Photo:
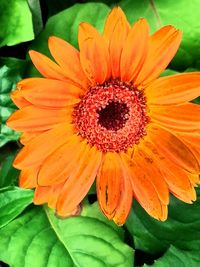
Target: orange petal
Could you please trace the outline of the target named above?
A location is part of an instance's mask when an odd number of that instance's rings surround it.
[[[36,205],[40,205],[48,202],[49,197],[51,188],[50,186],[46,187],[41,186],[37,186],[34,193],[33,203]]]
[[[58,198],[62,189],[64,185],[64,182],[62,183],[57,184],[53,186],[52,185],[49,193],[48,202],[48,206],[51,208],[55,209],[56,207]]]
[[[200,179],[199,175],[198,175],[187,173],[188,175],[188,179],[189,177],[190,183],[193,185],[191,186],[197,187],[200,183]]]
[[[140,70],[143,64],[146,57],[148,51],[149,31],[149,27],[147,21],[144,19],[139,19],[133,26],[130,31],[124,44],[123,45],[123,50],[122,50],[120,67],[121,79],[123,81],[127,81],[129,82],[133,80]]]
[[[192,144],[190,145],[193,146],[194,148],[196,147],[199,151],[200,149],[200,134],[198,133],[181,133],[177,135],[182,137],[181,138],[188,143]]]
[[[188,134],[188,133],[186,134],[180,134],[182,140],[189,148],[193,153],[198,161],[200,165],[200,134],[198,133],[192,133]]]
[[[135,85],[137,86],[141,84],[145,85],[149,83],[151,81],[158,77],[167,66],[170,62],[176,53],[180,44],[182,36],[182,33],[171,26],[165,26],[156,32],[151,36],[150,41],[149,51],[141,71],[137,77],[135,81]]]
[[[200,88],[200,72],[188,73],[180,74],[164,77],[157,79],[153,82],[146,88],[145,87],[145,91],[147,98],[149,104],[158,105],[182,104],[185,102],[190,101],[199,96]]]
[[[194,155],[188,147],[182,142],[180,138],[178,138],[174,135],[166,130],[165,130],[161,128],[156,125],[151,125],[151,127],[149,127],[148,132],[149,140],[156,145],[157,149],[161,154],[166,156],[168,159],[172,161],[177,165],[189,172],[194,174],[198,174],[199,172],[199,165]]]
[[[150,156],[143,150],[139,149],[135,151],[133,158],[137,163],[137,165],[139,161],[140,166],[144,168],[146,170],[148,170],[148,176],[156,191],[160,200],[164,205],[168,205],[169,203],[169,193],[167,185],[156,163],[151,156]]]
[[[52,35],[49,39],[49,48],[52,55],[61,67],[62,70],[68,78],[78,84],[83,88],[87,88],[87,80],[81,67],[79,51],[67,42],[57,37],[53,36]]]
[[[173,163],[173,161],[169,160],[167,155],[161,153],[155,144],[154,144],[149,141],[145,141],[143,149],[145,149],[146,153],[152,158],[156,161],[156,163],[162,174],[165,180],[168,185],[170,191],[178,198],[185,202],[190,203],[196,199],[196,195],[194,190],[193,185],[190,180],[196,178],[197,175],[192,175]]]
[[[179,193],[176,191],[173,192],[173,190],[171,190],[172,194],[177,198],[186,203],[191,204],[194,202],[192,201],[196,201],[196,192],[194,188],[193,187],[189,190],[191,191],[185,192],[181,192]]]
[[[160,125],[178,132],[199,132],[200,130],[200,105],[189,103],[186,104],[170,106],[170,109],[166,106],[151,106],[150,109],[151,114],[150,116],[152,120],[153,121]]]
[[[102,36],[98,33],[96,29],[89,24],[85,23],[81,23],[79,27],[78,40],[79,40],[80,54],[81,64],[84,71],[86,75],[93,85],[95,82],[102,83],[107,79],[108,79],[110,75],[109,66],[109,58],[108,49],[105,41]]]
[[[131,178],[128,173],[128,170],[126,170],[126,167],[123,163],[123,174],[122,185],[121,191],[122,191],[118,205],[116,209],[115,214],[113,218],[114,222],[119,225],[123,225],[125,222],[130,212],[132,204],[133,196],[133,192],[131,184]]]
[[[91,149],[84,154],[82,159],[77,166],[77,168],[74,173],[70,176],[66,182],[60,195],[57,204],[57,214],[63,216],[75,209],[78,204],[80,203],[87,193],[93,183],[98,171],[102,158],[102,152],[98,150],[94,147],[91,148]]]
[[[120,8],[115,8],[110,14],[105,25],[104,34],[104,35],[107,39],[107,43],[109,44],[110,64],[111,64],[112,77],[115,78],[120,77],[120,62],[121,56],[125,41],[129,32],[130,26],[124,14]],[[109,21],[112,23],[108,26]]]
[[[189,179],[192,185],[192,186],[197,187],[200,183],[200,179],[199,175],[191,174],[189,172],[188,177]]]
[[[193,186],[194,186],[193,184],[188,191],[183,191],[179,189],[179,190],[176,188],[172,188],[172,185],[170,189],[170,190],[173,195],[177,198],[186,203],[191,204],[197,199],[196,192]],[[192,185],[191,174],[189,177],[188,175],[188,178]],[[170,177],[173,179],[174,176]]]
[[[29,101],[31,103],[38,106],[61,107],[74,104],[79,102],[80,101],[79,97],[81,93],[81,89],[78,87],[68,82],[61,81],[43,78],[27,78],[29,79],[25,79],[18,83],[18,88],[20,88],[21,92],[25,99]]]
[[[122,193],[123,175],[122,167],[120,163],[121,159],[117,153],[107,152],[104,156],[102,165],[98,173],[97,178],[96,185],[97,189],[98,199],[100,206],[105,215],[110,219],[114,216],[116,208],[117,208],[120,197]]]
[[[158,191],[163,187],[165,189],[164,182],[162,187],[158,188],[155,183],[151,182],[152,177],[151,174],[155,175],[153,172],[151,173],[151,168],[149,169],[148,159],[147,161],[144,159],[137,153],[137,155],[135,155],[133,160],[129,157],[127,155],[123,155],[124,164],[127,164],[127,168],[129,169],[129,174],[131,178],[132,187],[135,197],[140,204],[146,211],[150,215],[155,218],[162,221],[166,220],[167,216],[167,206],[163,202],[164,199],[167,202],[167,193],[166,188],[162,196],[162,192]],[[159,177],[155,176],[158,180],[162,180],[162,175]],[[161,195],[163,200],[160,199]],[[143,163],[145,164],[143,167]],[[154,169],[155,171],[155,166]]]
[[[19,186],[23,188],[33,188],[37,186],[37,176],[39,168],[39,166],[33,166],[35,167],[27,168],[23,169],[20,174],[19,179]]]
[[[39,135],[43,133],[45,131],[39,131],[41,132],[37,131],[39,132],[23,132],[21,136],[20,137],[20,144],[21,142],[24,146],[26,144],[34,138]]]
[[[18,169],[23,169],[37,164],[40,165],[44,160],[47,157],[60,146],[66,142],[67,142],[70,136],[74,134],[73,130],[72,125],[71,125],[67,123],[59,125],[58,126],[51,130],[43,133],[32,140],[24,147],[21,150],[18,154],[14,161],[14,166]]]
[[[81,210],[82,206],[80,205],[78,205],[75,209],[67,213],[67,212],[63,215],[59,215],[56,210],[55,214],[57,218],[58,217],[60,219],[64,219],[69,218],[73,216],[77,216],[81,214]]]
[[[77,166],[77,165],[82,154],[86,146],[86,142],[81,142],[81,138],[76,135],[74,135],[69,138],[68,142],[64,144],[61,146],[50,155],[46,159],[43,163],[38,176],[38,184],[41,186],[47,186],[52,185],[59,182],[60,183],[67,179]]]
[[[114,7],[111,11],[107,17],[106,22],[104,28],[104,32],[103,34],[106,39],[110,40],[116,25],[116,24],[119,20],[123,20],[127,27],[130,29],[130,26],[128,22],[124,13],[120,7],[118,6],[119,7]]]
[[[52,79],[61,80],[66,80],[70,79],[66,77],[66,75],[62,69],[54,62],[44,55],[36,51],[31,50],[30,52],[29,50],[29,54],[33,63],[37,69],[44,77]]]
[[[63,123],[70,120],[71,113],[71,109],[67,108],[57,109],[45,109],[33,106],[27,106],[19,110],[18,110],[11,115],[7,121],[7,125],[11,128],[12,128],[18,131],[29,131],[27,132],[43,131],[48,130],[54,127],[58,124]]]
[[[31,103],[24,98],[22,94],[21,90],[17,90],[13,91],[10,95],[10,96],[12,100],[18,108],[26,107],[27,106],[31,105]]]

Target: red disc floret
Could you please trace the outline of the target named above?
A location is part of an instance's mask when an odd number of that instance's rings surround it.
[[[131,84],[126,83],[116,80],[112,80],[101,85],[97,85],[91,88],[88,91],[74,109],[73,116],[75,126],[77,130],[83,138],[86,138],[91,145],[95,145],[99,149],[104,152],[110,151],[115,152],[125,151],[130,147],[139,142],[140,138],[145,135],[145,127],[149,120],[148,116],[146,114],[146,100],[143,91],[136,88]]]

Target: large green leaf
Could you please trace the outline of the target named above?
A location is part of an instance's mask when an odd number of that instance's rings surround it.
[[[32,201],[33,195],[33,191],[31,190],[21,189],[17,187],[10,187],[12,186],[0,189],[0,228],[6,225],[21,213]]]
[[[163,1],[157,0],[151,0],[153,1],[145,0],[140,1],[134,0],[123,0],[118,4],[123,8],[127,15],[130,22],[132,23],[141,17],[147,18],[150,24],[152,32],[159,28],[160,26],[165,25],[174,25],[179,29],[183,31],[183,39],[178,53],[173,61],[171,66],[175,69],[184,69],[191,66],[196,67],[200,67],[200,37],[200,22],[199,18],[200,10],[199,0],[187,1],[189,0],[178,0],[180,1],[168,0]]]
[[[135,248],[147,252],[151,254],[163,253],[171,245],[173,245],[180,249],[187,250],[199,250],[200,246],[200,211],[200,190],[197,188],[197,193],[198,197],[197,201],[192,204],[186,204],[177,199],[173,197],[171,199],[169,209],[169,216],[166,222],[160,222],[152,218],[141,208],[139,204],[135,203],[126,224],[127,227],[134,240]],[[200,253],[199,255],[199,262],[200,260]]]
[[[21,60],[9,58],[10,59],[1,59],[0,62],[0,123],[1,127],[0,136],[0,147],[2,146],[9,141],[17,140],[19,137],[19,133],[16,132],[12,130],[5,125],[5,123],[7,119],[16,108],[11,99],[10,98],[10,92],[15,88],[16,82],[18,82],[22,77],[25,68],[26,62]]]
[[[163,256],[157,260],[155,262],[153,265],[144,265],[144,267],[150,266],[153,267],[167,267],[171,266],[178,267],[199,267],[200,265],[199,251],[183,251],[174,247],[175,246],[171,246]]]
[[[31,210],[25,213],[0,230],[0,259],[8,264],[12,267],[33,267],[37,266],[52,267],[58,266],[63,267],[84,267],[88,266],[97,267],[133,267],[133,250],[123,243],[120,232],[111,223],[105,222],[100,212],[97,212],[98,207],[95,203],[91,208],[85,207],[86,211],[84,211],[82,216],[67,218],[69,219],[60,219],[56,218],[51,210],[39,208],[35,207]]]
[[[31,12],[29,8],[28,4],[26,0],[1,0],[0,3],[0,46],[9,45],[9,46],[17,44],[21,42],[32,40],[34,37],[32,18]]]
[[[107,15],[110,10],[105,4],[99,3],[88,3],[84,4],[77,4],[68,9],[65,10],[51,17],[48,21],[45,28],[37,38],[33,42],[30,48],[43,53],[50,56],[48,48],[48,38],[51,36],[56,36],[66,40],[76,47],[78,46],[78,38],[77,40],[78,27],[81,22],[88,22],[95,26],[98,30],[102,31],[105,19]],[[27,75],[34,76],[39,74],[35,69],[31,63],[30,68]]]

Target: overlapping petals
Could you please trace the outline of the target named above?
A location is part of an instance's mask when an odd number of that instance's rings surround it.
[[[102,165],[98,173],[97,178],[97,192],[100,206],[105,215],[110,219],[112,219],[119,225],[123,224],[127,217],[129,213],[132,202],[132,192],[130,178],[127,170],[123,163],[121,157],[116,153],[107,153],[103,159]]]
[[[123,159],[126,164],[130,174],[131,178],[132,189],[135,197],[142,207],[153,217],[157,219],[162,221],[166,220],[167,216],[167,207],[169,200],[169,195],[168,188],[164,179],[162,179],[162,175],[160,171],[156,167],[151,157],[149,161],[149,158],[142,153],[142,155],[137,151],[134,156],[134,160],[130,158],[123,154]]]
[[[87,146],[85,153],[79,163],[79,166],[75,169],[74,170],[66,181],[59,196],[58,201],[56,205],[57,213],[58,214],[62,216],[65,216],[66,211],[71,212],[76,208],[83,199],[89,190],[94,181],[97,174],[97,172],[101,163],[102,156],[102,152],[97,150],[95,147],[89,148],[89,150]],[[76,180],[76,186],[73,185]],[[88,158],[90,158],[90,160],[88,163]]]
[[[149,49],[143,66],[137,77],[134,82],[136,86],[142,85],[146,85],[150,82],[152,81],[159,76],[168,65],[176,53],[180,44],[182,36],[181,32],[175,28],[171,26],[165,26],[156,32],[150,37],[149,44]]]
[[[79,28],[79,33],[78,35],[80,51],[80,59],[83,70],[87,77],[93,85],[97,82],[101,84],[101,83],[105,82],[105,80],[110,78],[109,57],[108,48],[106,43],[103,38],[94,27],[86,23],[82,23]]]
[[[152,120],[161,125],[177,132],[200,132],[200,106],[196,104],[188,103],[186,103],[186,104],[170,106],[170,109],[165,106],[161,106],[151,107],[151,116]]]
[[[147,21],[144,19],[139,19],[134,25],[129,32],[125,41],[123,45],[120,62],[120,77],[122,81],[124,81],[128,82],[133,81],[140,71],[143,65],[147,55],[149,47],[149,27]]]

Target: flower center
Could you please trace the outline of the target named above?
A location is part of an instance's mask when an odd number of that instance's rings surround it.
[[[111,102],[106,105],[106,107],[99,110],[97,112],[99,115],[99,119],[98,121],[100,125],[104,127],[108,130],[111,130],[116,131],[124,127],[127,120],[128,120],[129,116],[129,109],[126,104],[127,103],[120,103],[119,101],[115,102],[116,101],[111,100]]]
[[[149,118],[146,113],[146,100],[142,90],[137,89],[131,84],[121,82],[117,80],[112,80],[101,85],[97,85],[93,87],[85,94],[81,100],[75,107],[73,113],[73,119],[77,130],[82,137],[87,139],[91,145],[96,145],[97,148],[104,152],[110,151],[114,152],[126,151],[129,147],[133,147],[135,143],[136,145],[145,134],[145,127],[149,121]]]

